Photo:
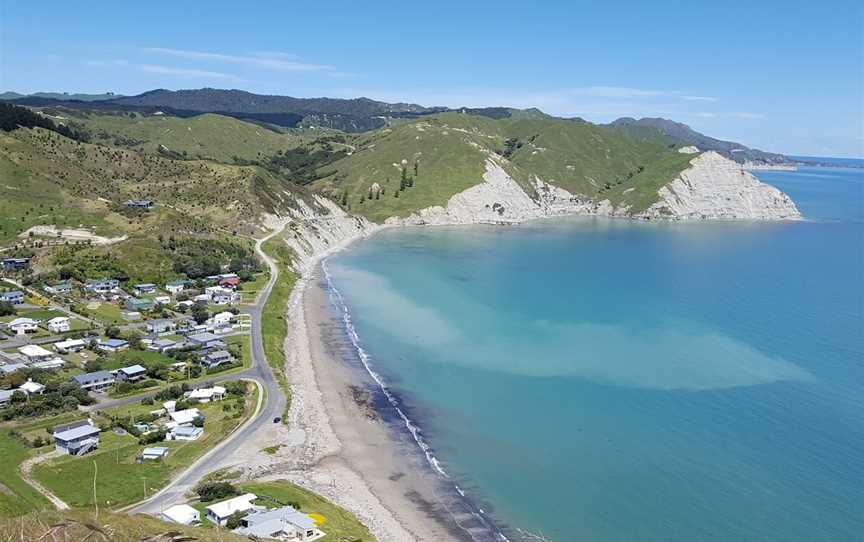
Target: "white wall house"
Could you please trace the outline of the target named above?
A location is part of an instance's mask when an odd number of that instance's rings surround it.
[[[236,512],[246,513],[257,508],[252,502],[257,499],[257,495],[251,493],[247,493],[206,507],[206,518],[217,525],[225,525],[229,517]]]
[[[61,333],[70,331],[71,327],[70,318],[61,316],[59,317],[52,318],[46,322],[46,326],[49,331],[56,333]]]

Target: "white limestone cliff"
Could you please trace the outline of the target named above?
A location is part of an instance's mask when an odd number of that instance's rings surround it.
[[[386,224],[464,224],[485,223],[498,224],[517,223],[537,218],[565,215],[627,216],[643,219],[699,220],[783,220],[800,218],[800,213],[790,198],[778,189],[761,182],[735,162],[710,151],[695,156],[689,168],[658,191],[658,201],[645,211],[632,215],[627,208],[616,208],[607,200],[596,202],[585,196],[580,196],[535,177],[532,182],[535,194],[531,197],[493,158],[487,159],[483,182],[451,197],[446,206],[434,206],[422,209],[405,218],[393,217],[387,219]]]
[[[659,190],[660,199],[645,211],[636,215],[637,218],[660,218],[678,220],[693,219],[712,220],[778,220],[799,219],[801,215],[794,203],[787,195],[776,188],[760,181],[737,163],[710,150],[691,160],[691,167],[681,172],[679,176]]]

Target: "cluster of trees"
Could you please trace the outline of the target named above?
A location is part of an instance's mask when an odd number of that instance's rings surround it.
[[[17,311],[14,305],[7,301],[0,301],[0,316],[5,316],[16,315]]]
[[[225,267],[231,272],[238,274],[241,280],[250,280],[252,273],[261,271],[261,264],[251,248],[240,243],[222,239],[176,238],[172,236],[167,239],[160,239],[163,247],[167,250],[172,262],[173,270],[179,274],[184,274],[192,279],[200,279],[204,277],[221,273]]]
[[[78,385],[72,382],[52,383],[46,379],[51,377],[43,371],[33,370],[23,370],[5,376],[2,380],[2,385],[4,389],[14,388],[26,382],[27,378],[31,378],[35,381],[47,382],[46,387],[42,395],[28,395],[19,390],[14,391],[9,405],[0,410],[0,418],[6,421],[16,419],[52,415],[63,412],[76,410],[79,405],[90,405],[95,401]]]
[[[28,128],[39,127],[53,131],[66,137],[80,141],[86,142],[90,140],[90,134],[82,127],[77,125],[71,126],[56,123],[51,119],[38,114],[27,108],[18,106],[0,101],[0,130],[8,132],[20,127],[24,127]]]

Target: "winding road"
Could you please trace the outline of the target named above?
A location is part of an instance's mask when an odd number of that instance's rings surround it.
[[[231,456],[235,448],[232,443],[246,441],[264,425],[273,423],[274,418],[282,416],[286,406],[286,397],[281,389],[265,356],[261,324],[263,309],[268,299],[274,284],[279,277],[277,264],[262,250],[263,243],[282,232],[281,228],[256,242],[255,251],[270,268],[270,279],[262,290],[255,304],[247,307],[242,311],[250,316],[251,322],[252,366],[244,372],[210,380],[215,381],[242,378],[257,381],[263,394],[257,411],[250,419],[176,477],[171,483],[148,499],[126,508],[129,513],[157,514],[162,510],[185,500],[184,495],[193,488],[206,475],[223,465],[230,463]],[[141,400],[139,396],[132,400]]]

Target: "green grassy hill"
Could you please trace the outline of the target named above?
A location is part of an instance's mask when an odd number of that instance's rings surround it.
[[[693,156],[678,153],[675,144],[663,138],[635,137],[623,131],[579,121],[560,119],[529,111],[498,119],[459,113],[444,113],[397,125],[358,137],[354,153],[327,167],[333,172],[313,185],[340,202],[345,192],[351,210],[379,222],[390,216],[405,216],[415,210],[432,205],[444,205],[451,196],[480,182],[488,156],[494,156],[502,165],[529,193],[533,193],[532,180],[535,176],[578,195],[586,196],[597,201],[608,199],[617,206],[626,204],[636,213],[656,201],[658,189],[687,167]],[[404,166],[409,177],[414,177],[415,162],[418,170],[413,186],[395,196]],[[374,182],[384,189],[384,195],[367,199]]]
[[[162,154],[176,153],[187,159],[210,159],[224,163],[236,163],[238,159],[248,161],[260,160],[281,150],[295,147],[303,142],[303,138],[278,132],[255,124],[216,114],[206,114],[189,118],[181,118],[162,115],[148,115],[113,113],[86,113],[69,111],[78,115],[75,120],[83,124],[91,132],[94,142]]]

